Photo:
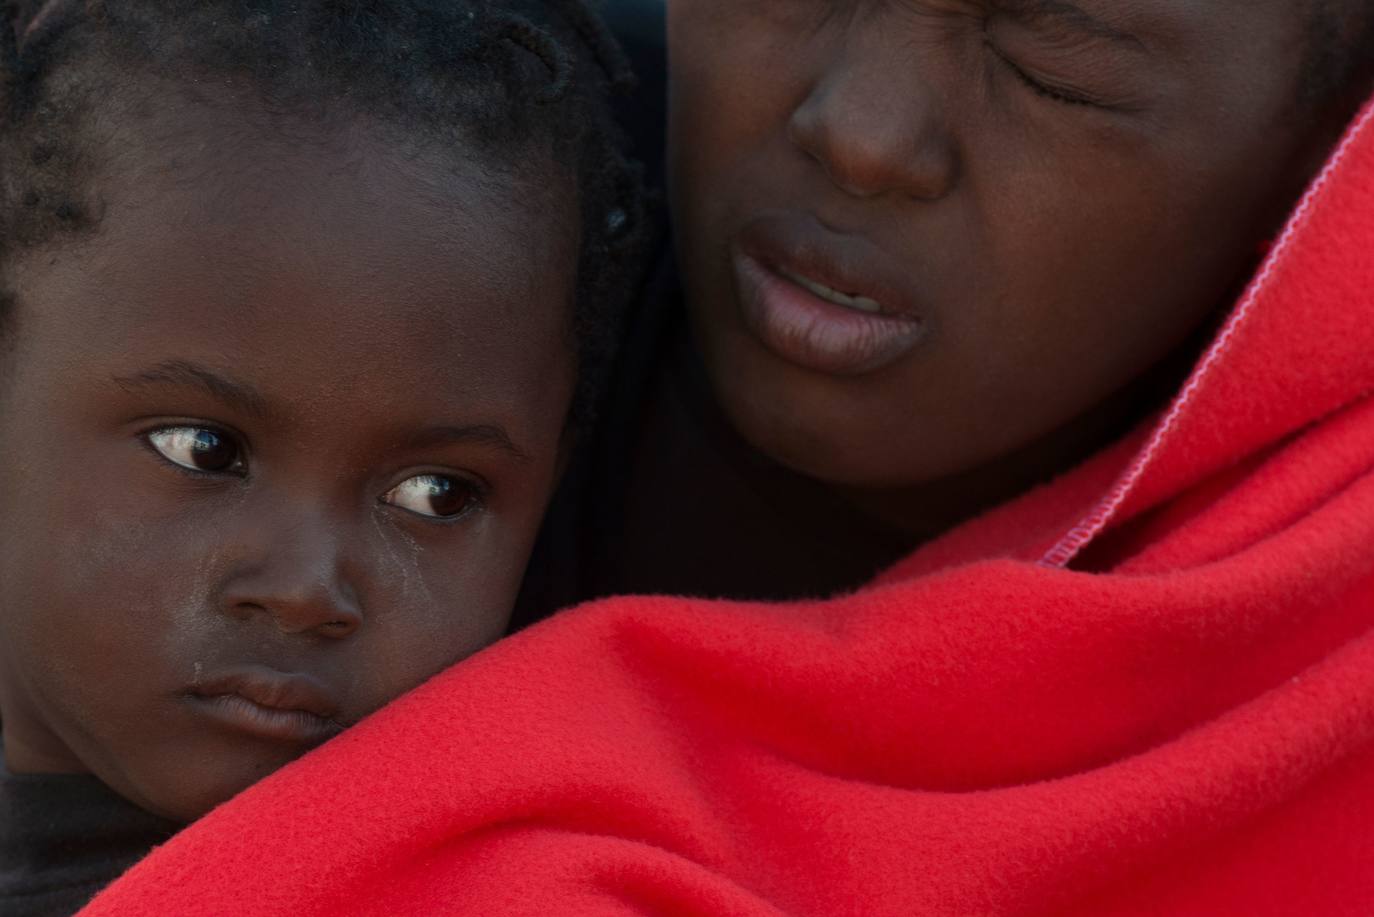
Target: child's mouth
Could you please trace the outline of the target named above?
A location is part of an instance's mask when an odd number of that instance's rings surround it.
[[[224,726],[265,739],[309,746],[317,745],[340,732],[344,726],[335,719],[337,707],[325,688],[309,676],[283,673],[259,666],[250,666],[228,671],[190,686],[184,696],[199,711]]]

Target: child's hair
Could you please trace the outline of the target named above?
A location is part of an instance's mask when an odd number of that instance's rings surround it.
[[[115,99],[126,105],[138,94],[116,95],[123,84],[166,78],[206,97],[208,85],[251,98],[271,112],[320,121],[363,114],[403,139],[416,138],[454,148],[489,172],[517,174],[531,152],[545,152],[575,177],[581,204],[581,247],[575,325],[579,360],[579,393],[573,415],[582,420],[610,357],[619,315],[640,260],[645,220],[638,170],[623,155],[605,91],[633,81],[617,43],[580,0],[68,0],[7,4],[0,30],[0,272],[20,251],[97,228],[103,207],[94,180],[102,151],[95,126],[98,117],[120,117],[100,108]],[[8,281],[0,274],[0,325],[12,303]]]

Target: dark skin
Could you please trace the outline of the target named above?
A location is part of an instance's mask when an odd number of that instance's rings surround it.
[[[569,324],[577,261],[574,185],[555,171],[502,176],[452,150],[405,148],[365,123],[281,126],[261,115],[177,105],[118,138],[121,155],[97,181],[107,207],[96,235],[23,256],[12,271],[18,301],[0,400],[0,700],[6,761],[14,772],[90,772],[136,804],[175,820],[193,818],[505,632],[527,557],[558,473],[576,367]]]
[[[1253,2],[1085,0],[1073,4],[960,0],[869,2],[679,0],[669,5],[671,171],[679,258],[695,337],[719,405],[735,430],[758,452],[822,483],[843,500],[921,540],[1070,466],[1140,420],[1187,366],[1189,341],[1218,318],[1336,136],[1348,110],[1302,111],[1296,107],[1305,36],[1303,5],[1284,0]]]

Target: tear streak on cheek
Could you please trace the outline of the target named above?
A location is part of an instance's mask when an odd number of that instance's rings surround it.
[[[373,526],[379,540],[383,546],[395,576],[400,585],[401,599],[410,613],[418,613],[417,603],[424,602],[426,607],[433,602],[433,597],[424,576],[420,559],[425,548],[398,523],[382,514],[375,514],[373,518]],[[390,584],[385,581],[391,577],[383,575],[376,584],[377,588],[387,588]],[[405,546],[404,557],[397,549],[396,542],[398,538]]]

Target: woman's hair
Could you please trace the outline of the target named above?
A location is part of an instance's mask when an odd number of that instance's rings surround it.
[[[576,181],[581,209],[581,247],[574,327],[579,355],[579,395],[574,413],[585,413],[610,357],[620,310],[637,278],[646,230],[639,172],[625,157],[606,96],[631,81],[621,49],[580,0],[51,0],[5,4],[0,36],[0,290],[9,291],[4,271],[23,250],[95,230],[101,218],[100,167],[112,154],[96,125],[127,119],[152,82],[165,80],[202,99],[247,98],[271,113],[323,123],[365,116],[398,140],[425,142],[476,162],[488,173],[519,175],[533,162],[563,165]],[[12,302],[0,298],[0,321]]]

